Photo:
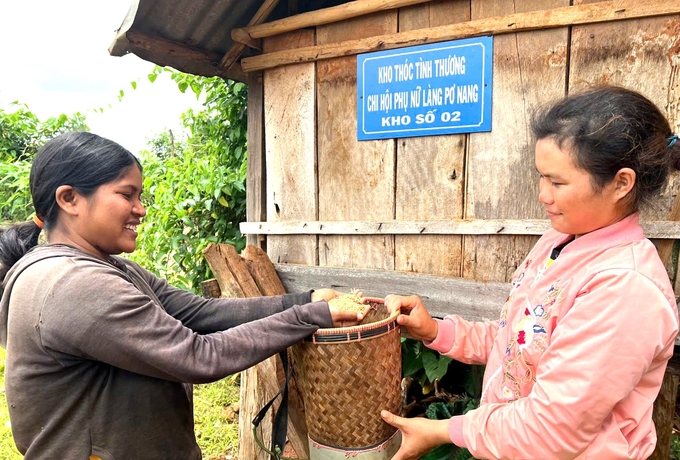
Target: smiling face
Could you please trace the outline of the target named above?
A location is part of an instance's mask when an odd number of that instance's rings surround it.
[[[553,228],[560,232],[579,236],[615,223],[630,214],[623,198],[627,195],[635,180],[635,174],[626,168],[619,171],[614,179],[603,187],[601,191],[595,190],[592,184],[591,177],[585,170],[577,167],[567,149],[560,149],[552,138],[537,140],[535,151],[535,165],[540,175],[539,190],[539,200],[544,206]],[[631,178],[628,171],[633,174]]]
[[[105,258],[113,254],[128,253],[133,252],[136,246],[137,229],[142,217],[146,215],[146,211],[141,202],[142,184],[142,174],[137,166],[133,165],[124,170],[118,178],[108,183],[102,185],[90,196],[84,197],[75,193],[74,207],[75,213],[71,220],[71,243],[90,253]]]

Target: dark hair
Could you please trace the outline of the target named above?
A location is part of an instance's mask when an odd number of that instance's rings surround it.
[[[532,131],[537,139],[552,138],[560,148],[569,147],[575,165],[589,173],[594,189],[598,192],[613,179],[620,168],[631,168],[636,174],[636,181],[628,199],[631,213],[639,210],[641,205],[649,202],[666,184],[670,170],[680,169],[680,142],[674,145],[671,141],[672,132],[669,123],[661,112],[649,99],[634,91],[614,86],[597,86],[584,92],[568,96],[560,101],[538,112],[532,123]]]
[[[36,214],[47,230],[56,223],[59,209],[55,196],[57,188],[63,185],[70,185],[79,193],[85,196],[91,196],[100,186],[118,178],[128,167],[135,165],[142,171],[142,166],[135,156],[119,144],[91,133],[83,132],[71,132],[56,137],[47,142],[38,152],[34,158],[30,173],[30,190]],[[0,235],[0,280],[4,279],[6,273],[29,249],[38,244],[38,239],[41,229],[35,222],[31,221],[7,228]]]

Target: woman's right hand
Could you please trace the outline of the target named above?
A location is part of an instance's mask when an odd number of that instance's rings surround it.
[[[334,328],[355,326],[359,324],[364,318],[366,314],[370,309],[370,305],[366,305],[364,311],[360,312],[342,310],[329,306]]]
[[[418,296],[408,296],[388,295],[385,299],[385,305],[390,313],[400,310],[401,314],[396,318],[399,325],[405,327],[408,333],[414,338],[419,340],[432,341],[437,337],[438,331],[438,324],[427,311],[421,300]]]

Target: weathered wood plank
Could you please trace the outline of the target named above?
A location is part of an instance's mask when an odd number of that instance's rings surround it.
[[[343,235],[369,235],[373,234],[400,235],[418,234],[423,235],[541,235],[550,228],[549,220],[527,219],[523,220],[513,219],[452,219],[450,220],[429,220],[407,221],[396,220],[384,221],[296,221],[274,222],[253,222],[241,223],[240,229],[243,234],[252,234],[256,233],[278,235],[296,234]],[[646,236],[651,239],[680,239],[680,222],[670,221],[651,221],[641,222]]]
[[[572,25],[614,21],[625,19],[666,15],[680,12],[680,4],[663,0],[641,2],[637,0],[610,0],[587,5],[552,8],[553,2],[538,3],[541,11],[524,12],[504,15],[500,14],[482,19],[475,17],[469,22],[408,32],[377,35],[362,39],[351,39],[337,43],[312,46],[291,51],[286,51],[245,58],[241,61],[243,71],[247,72],[277,67],[294,63],[317,61],[379,50],[391,49],[485,35],[499,35],[508,33],[556,28]],[[523,2],[517,2],[518,9],[523,6]]]
[[[112,56],[122,56],[129,52],[133,52],[140,57],[157,63],[160,65],[181,68],[183,72],[209,77],[217,76],[247,82],[247,76],[238,65],[226,70],[220,70],[218,64],[221,58],[220,54],[154,35],[150,35],[134,29],[130,29],[123,33],[128,44],[127,47],[119,36],[108,50]]]
[[[267,163],[267,221],[272,222],[291,219],[317,219],[315,108],[315,67],[312,63],[265,71],[265,131]],[[317,264],[317,238],[313,236],[277,236],[268,240],[267,253],[272,261],[285,263]],[[314,30],[304,30],[264,40],[265,50],[289,49],[314,43]]]
[[[304,64],[265,72],[265,113],[267,165],[267,220],[271,222],[290,219],[317,219],[315,104],[315,64]],[[269,259],[286,263],[317,264],[317,237],[313,235],[289,236],[269,236],[267,248]],[[289,410],[288,437],[298,457],[309,457],[309,449],[303,403],[294,381],[289,385]],[[267,39],[263,43],[265,51],[273,51],[314,44],[315,34],[314,30],[304,30]],[[283,288],[279,281],[275,291]],[[272,267],[273,277],[278,278]]]
[[[432,316],[441,317],[450,314],[457,314],[468,320],[484,321],[497,318],[510,290],[510,285],[506,283],[482,282],[455,277],[449,277],[385,270],[354,269],[283,264],[275,264],[276,271],[288,292],[297,292],[325,286],[344,292],[354,289],[359,289],[367,296],[384,298],[387,294],[419,295]]]
[[[545,216],[544,208],[538,201],[537,178],[534,166],[533,140],[530,131],[530,120],[533,109],[538,105],[563,96],[566,84],[567,28],[501,35],[494,37],[493,100],[492,132],[470,134],[466,171],[466,219],[537,219]],[[464,261],[462,277],[480,280],[509,281],[516,268],[524,259],[538,238],[531,236],[465,236],[463,245]],[[472,0],[472,19],[477,20],[507,14],[533,14],[531,11],[548,8],[553,12],[568,11],[558,7],[568,6],[569,0],[536,0],[521,2],[489,2],[485,0]]]
[[[236,42],[243,32],[253,39],[273,36],[309,27],[318,26],[341,21],[381,11],[400,8],[411,5],[432,1],[433,0],[363,0],[348,2],[340,5],[287,17],[282,19],[262,24],[232,30],[232,37]]]
[[[265,202],[266,194],[265,188],[266,184],[264,144],[264,90],[262,73],[251,73],[248,77],[247,139],[247,147],[248,151],[246,183],[246,213],[248,221],[261,221],[266,220],[266,206]],[[248,234],[247,239],[247,244],[262,247],[266,245],[264,239],[255,234]]]
[[[394,219],[394,186],[395,140],[365,141],[359,142],[357,138],[356,101],[356,56],[323,61],[317,64],[318,113],[318,160],[319,220],[346,221],[357,216],[370,219]],[[354,266],[389,269],[394,268],[394,237],[390,235],[372,236],[319,236],[319,265],[330,266]],[[397,31],[397,11],[390,11],[362,17],[336,24],[321,26],[317,29],[317,43],[324,44],[333,43],[349,38],[360,38]]]
[[[389,235],[404,235],[415,234],[426,235],[505,234],[540,235],[551,227],[548,220],[478,219],[473,220],[449,219],[447,220],[395,220],[373,221],[311,221],[245,222],[240,224],[240,229],[243,234],[257,233],[264,234],[281,234],[360,235],[382,234]],[[397,189],[410,187],[409,180],[397,184]],[[422,214],[429,211],[442,213],[446,210],[425,209]],[[440,183],[447,178],[439,178]],[[420,191],[415,192],[420,196]]]
[[[396,219],[400,222],[418,219],[459,219],[463,217],[464,161],[466,135],[444,135],[398,139],[397,144]],[[437,275],[460,276],[462,261],[462,237],[455,235],[399,235],[395,237],[395,269]],[[434,27],[452,23],[470,21],[470,0],[445,0],[399,9],[399,32]]]

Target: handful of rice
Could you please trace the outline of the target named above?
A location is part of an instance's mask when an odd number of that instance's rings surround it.
[[[354,291],[347,294],[342,294],[328,302],[330,306],[335,308],[339,310],[357,312],[363,312],[367,308],[366,304],[362,303],[361,297],[359,297]]]

